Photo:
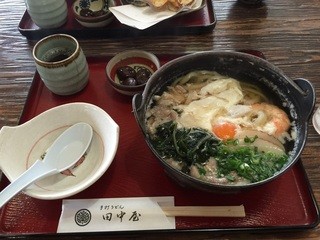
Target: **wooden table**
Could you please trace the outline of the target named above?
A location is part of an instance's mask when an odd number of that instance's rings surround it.
[[[265,0],[263,5],[257,8],[243,6],[235,0],[214,0],[214,6],[218,22],[213,32],[201,35],[150,37],[96,39],[92,40],[79,40],[86,55],[93,56],[108,54],[114,54],[125,49],[139,48],[157,53],[190,53],[205,50],[221,50],[254,49],[262,51],[270,62],[282,69],[291,78],[303,77],[310,80],[314,85],[318,94],[320,90],[320,2],[316,0],[282,0]],[[35,42],[29,41],[19,33],[17,27],[25,9],[24,0],[2,0],[0,6],[0,127],[7,125],[17,125],[24,106],[35,70],[35,66],[31,52]],[[162,234],[147,237],[150,239],[249,239],[320,239],[320,227],[308,230],[291,232],[247,233],[181,233],[172,235]],[[320,202],[320,162],[318,158],[319,154],[320,137],[315,131],[310,123],[309,134],[307,144],[302,155],[302,160],[318,203]],[[104,239],[103,235],[95,235],[91,239]],[[113,236],[109,238],[119,239],[124,237]],[[88,237],[82,238],[80,234],[76,239],[88,239]],[[141,236],[130,236],[139,238]]]

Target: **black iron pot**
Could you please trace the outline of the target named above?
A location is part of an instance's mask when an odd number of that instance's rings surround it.
[[[148,82],[143,93],[135,95],[133,99],[133,108],[136,119],[145,137],[147,144],[155,155],[159,160],[168,174],[181,185],[208,191],[233,191],[240,190],[264,184],[278,177],[291,167],[299,158],[306,143],[308,120],[313,110],[315,102],[315,92],[313,86],[309,81],[300,78],[292,80],[285,75],[282,71],[266,61],[258,57],[244,53],[236,52],[200,52],[184,56],[171,61],[164,65],[157,71],[152,76]],[[272,98],[274,103],[284,109],[296,126],[297,132],[297,138],[286,147],[288,152],[290,152],[288,164],[279,172],[272,177],[262,181],[240,186],[220,185],[205,182],[190,176],[172,167],[161,158],[151,144],[146,130],[145,119],[145,115],[148,104],[155,94],[161,94],[166,88],[170,84],[179,77],[188,73],[194,70],[207,70],[216,71],[221,74],[229,76],[241,81],[246,81],[258,85],[265,93],[268,97]]]

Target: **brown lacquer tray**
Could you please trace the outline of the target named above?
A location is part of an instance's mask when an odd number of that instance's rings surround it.
[[[181,16],[177,16],[159,23],[145,30],[140,30],[121,24],[116,18],[108,25],[102,28],[88,28],[84,27],[77,22],[74,17],[71,8],[73,0],[67,0],[68,8],[68,19],[66,24],[58,28],[52,29],[42,29],[35,25],[27,11],[26,10],[22,17],[18,27],[20,33],[30,40],[37,40],[51,34],[62,33],[73,35],[74,37],[86,39],[89,38],[116,38],[127,37],[144,36],[171,35],[200,34],[212,31],[216,24],[216,18],[213,5],[212,0],[203,0],[207,3],[200,9],[188,14],[181,14]],[[117,5],[121,5],[120,0],[116,0]]]
[[[249,231],[282,230],[311,228],[319,224],[319,216],[318,207],[314,198],[311,188],[301,161],[297,162],[290,170],[275,180],[262,186],[238,193],[221,194],[204,192],[184,188],[178,185],[167,176],[160,164],[148,148],[132,113],[131,98],[120,94],[113,89],[106,80],[105,67],[110,57],[88,58],[90,73],[90,80],[88,86],[81,92],[72,96],[63,97],[52,94],[43,84],[38,74],[35,74],[32,85],[21,119],[21,124],[46,110],[59,105],[72,102],[86,102],[94,104],[104,109],[120,125],[120,134],[119,147],[113,163],[103,176],[94,184],[84,191],[70,198],[73,199],[158,196],[174,196],[176,206],[217,205],[244,205],[246,212],[246,218],[180,217],[176,217],[176,230],[166,230],[171,233],[182,231]],[[62,200],[38,200],[21,193],[15,197],[2,208],[0,214],[0,234],[5,235],[34,234],[56,234],[57,228],[62,206]],[[162,64],[177,56],[159,55]],[[8,184],[8,180],[4,176],[1,182],[1,189]],[[117,234],[128,234],[128,232],[121,232]],[[105,231],[106,236],[112,233]],[[144,230],[138,233],[145,234]]]

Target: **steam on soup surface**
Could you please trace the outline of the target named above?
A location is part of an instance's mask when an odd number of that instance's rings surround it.
[[[285,143],[294,139],[294,127],[286,113],[281,109],[271,103],[258,87],[209,71],[193,71],[177,80],[160,95],[155,95],[148,106],[146,113],[146,123],[148,134],[153,145],[162,158],[173,167],[194,177],[206,181],[219,184],[241,185],[263,180],[272,176],[288,162],[288,154],[285,149]]]

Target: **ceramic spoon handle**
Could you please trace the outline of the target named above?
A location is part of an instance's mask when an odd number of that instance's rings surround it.
[[[6,203],[13,197],[21,191],[37,180],[38,180],[46,176],[58,173],[58,170],[54,168],[40,160],[37,160],[32,166],[19,177],[5,188],[0,194],[0,208]]]

